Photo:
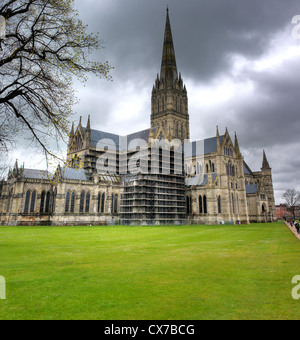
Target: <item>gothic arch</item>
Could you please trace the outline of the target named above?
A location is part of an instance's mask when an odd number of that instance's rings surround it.
[[[29,210],[30,201],[31,193],[29,189],[26,193],[25,199],[24,212],[24,213],[28,213],[29,211]]]
[[[36,191],[33,191],[31,197],[30,212],[30,213],[34,213],[35,211],[36,195],[37,197]]]
[[[68,191],[66,196],[65,205],[65,213],[69,213],[70,201],[71,195],[69,191]]]
[[[204,214],[207,214],[208,213],[207,204],[207,197],[205,194],[203,197],[203,208]]]
[[[201,194],[199,197],[199,213],[202,214],[203,214],[203,202]]]

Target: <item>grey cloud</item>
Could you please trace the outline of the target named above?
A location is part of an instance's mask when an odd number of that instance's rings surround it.
[[[227,56],[233,52],[241,54],[251,58],[257,58],[269,46],[270,38],[289,23],[299,9],[297,1],[289,1],[288,5],[281,0],[267,1],[256,0],[252,1],[221,0],[207,1],[192,0],[186,1],[174,0],[170,5],[171,20],[179,68],[188,77],[197,75],[200,79],[205,80],[224,72],[231,67]],[[139,63],[146,69],[152,69],[159,66],[162,44],[165,14],[167,1],[116,0],[112,1],[93,1],[77,2],[80,13],[89,23],[91,30],[100,32],[112,61],[118,67],[119,72],[127,76],[134,72]]]

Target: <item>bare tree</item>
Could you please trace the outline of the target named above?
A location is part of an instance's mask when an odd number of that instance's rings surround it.
[[[107,62],[93,62],[88,59],[89,55],[102,46],[97,35],[86,33],[86,27],[78,17],[78,13],[74,7],[74,0],[2,0],[0,4],[0,17],[4,17],[6,21],[4,38],[0,36],[0,146],[3,151],[8,148],[8,144],[18,135],[28,133],[38,144],[47,156],[56,156],[49,145],[54,140],[66,140],[69,132],[70,124],[70,119],[75,98],[72,83],[74,76],[86,82],[89,72],[101,78],[110,79],[109,72],[111,68]]]
[[[299,192],[294,189],[289,189],[284,193],[283,198],[284,199],[285,199],[287,207],[290,211],[295,219],[295,213],[298,208],[300,204],[300,192]]]

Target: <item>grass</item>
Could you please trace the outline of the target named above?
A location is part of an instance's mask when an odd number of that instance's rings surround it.
[[[292,278],[300,273],[299,249],[300,243],[283,223],[243,226],[121,227],[0,227],[0,274],[6,278],[7,300],[0,300],[0,320],[31,319],[63,319],[142,320],[267,319],[300,319],[300,301],[292,300]]]

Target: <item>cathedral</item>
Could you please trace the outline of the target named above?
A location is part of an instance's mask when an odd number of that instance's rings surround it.
[[[58,225],[131,225],[244,224],[276,221],[276,212],[272,179],[272,171],[264,150],[262,154],[262,166],[260,171],[252,171],[244,159],[240,149],[237,134],[232,138],[227,130],[221,135],[218,126],[214,137],[203,140],[190,141],[190,123],[188,105],[188,93],[177,67],[168,9],[167,14],[160,74],[157,75],[152,91],[150,125],[149,129],[122,136],[92,129],[90,115],[85,126],[81,120],[77,127],[73,124],[70,134],[67,155],[67,166],[57,168],[53,175],[47,171],[29,169],[19,165],[16,160],[14,168],[9,170],[7,180],[0,182],[0,225]]]

